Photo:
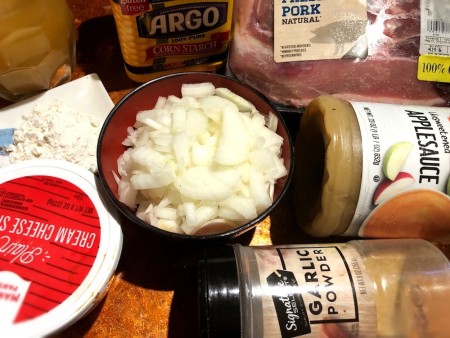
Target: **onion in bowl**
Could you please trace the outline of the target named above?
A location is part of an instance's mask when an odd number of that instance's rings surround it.
[[[216,87],[210,82],[182,84],[180,97],[174,96],[160,97],[152,109],[139,111],[134,126],[128,127],[128,136],[122,143],[128,147],[118,160],[118,171],[115,176],[118,186],[119,200],[135,211],[136,215],[146,222],[167,231],[193,235],[209,224],[226,224],[230,227],[237,227],[255,218],[272,204],[274,183],[288,173],[281,156],[282,137],[276,133],[278,119],[272,112],[266,117],[259,112],[252,103],[226,88]]]

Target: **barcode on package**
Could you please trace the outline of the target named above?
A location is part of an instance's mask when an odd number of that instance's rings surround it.
[[[434,55],[447,57],[450,56],[450,1],[434,0],[421,0],[420,5],[421,24],[420,45],[420,55]]]
[[[431,20],[427,20],[426,23],[427,28],[427,32],[434,33],[441,33],[445,34],[450,32],[450,22],[448,21]]]

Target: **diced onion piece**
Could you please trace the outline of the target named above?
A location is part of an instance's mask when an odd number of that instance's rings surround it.
[[[194,234],[203,227],[218,220],[228,227],[236,226],[252,219],[272,204],[275,181],[288,173],[281,156],[282,137],[275,133],[278,120],[273,113],[267,118],[258,112],[252,103],[225,88],[215,88],[212,83],[183,84],[181,98],[174,96],[160,97],[152,109],[139,112],[133,127],[128,127],[127,137],[122,143],[129,147],[117,160],[119,177],[114,173],[120,200],[134,210],[137,206],[136,216],[151,224],[170,232]]]
[[[186,105],[187,108],[200,108],[201,106],[199,102],[198,103],[198,98],[190,97],[191,96],[186,96],[181,98],[183,104]]]
[[[169,95],[167,98],[167,102],[173,104],[173,105],[178,104],[180,104],[182,101],[182,99],[174,95]]]
[[[207,131],[208,127],[208,119],[201,109],[193,108],[195,109],[188,109],[187,113],[186,124],[186,132],[190,135],[195,137],[199,137],[203,135]]]
[[[163,108],[165,106],[167,102],[167,98],[165,97],[159,96],[161,97],[158,97],[157,101],[154,108]]]
[[[250,141],[250,137],[245,123],[241,114],[236,110],[226,107],[223,110],[220,139],[219,139],[215,157],[215,162],[225,165],[235,165],[243,162],[247,160]]]
[[[250,162],[248,161],[247,161],[235,166],[234,165],[235,170],[239,172],[241,176],[241,183],[244,183],[242,184],[247,185],[249,181],[249,177],[252,173],[252,166]]]
[[[281,136],[267,128],[262,128],[259,133],[261,137],[263,137],[265,141],[264,144],[265,147],[273,147],[277,149],[279,149],[281,146],[283,142],[283,138]]]
[[[172,183],[175,179],[175,175],[171,171],[167,170],[161,170],[152,174],[144,173],[140,174],[136,174],[131,177],[130,180],[132,187],[136,190],[151,189],[164,187]]]
[[[136,121],[142,122],[143,120],[147,118],[152,118],[153,120],[153,113],[152,109],[148,110],[144,110],[140,111],[136,114]]]
[[[232,208],[224,205],[219,207],[219,217],[229,220],[239,222],[245,221],[245,220],[241,214],[239,212]]]
[[[240,197],[234,196],[235,197],[231,197],[225,201],[223,205],[228,207],[238,212],[242,217],[242,219],[246,220],[250,220],[256,218],[257,215],[255,203],[253,199],[249,198]]]
[[[250,126],[253,131],[258,134],[261,128],[265,128],[265,118],[262,114],[258,113],[254,113],[250,118]]]
[[[209,165],[212,161],[214,157],[215,151],[215,147],[212,145],[208,144],[204,145],[197,142],[196,142],[192,145],[191,152],[191,156],[193,165]]]
[[[234,187],[240,180],[239,174],[232,170],[214,171],[204,166],[196,166],[186,170],[176,177],[174,184],[176,189],[183,195],[190,198],[202,201],[214,201],[227,198],[233,194]]]
[[[168,220],[176,221],[177,217],[177,209],[172,207],[167,207],[155,206],[153,210],[156,217]]]
[[[276,131],[278,127],[278,118],[273,112],[269,112],[268,123],[267,121],[267,126],[271,131],[276,132]]]
[[[191,234],[198,230],[203,225],[211,220],[216,218],[218,214],[218,206],[214,204],[207,204],[201,205],[197,207],[192,203],[186,203],[183,205],[186,216],[186,222],[180,226],[186,233]]]
[[[154,142],[155,146],[159,146],[159,148],[154,150],[156,150],[166,152],[170,151],[171,147],[172,139],[172,135],[166,131],[163,132],[159,131],[155,131],[153,136],[152,134],[152,140],[154,140]]]
[[[224,98],[236,104],[241,112],[250,112],[257,109],[256,108],[251,102],[250,102],[241,96],[235,93],[229,89],[228,88],[220,87],[221,88],[216,88],[215,93],[216,95]]]
[[[191,160],[189,144],[189,140],[188,136],[186,132],[180,132],[182,133],[175,134],[172,139],[172,144],[176,160],[180,168],[183,168],[191,164]]]
[[[189,97],[198,98],[210,96],[214,94],[215,92],[215,87],[212,83],[208,82],[203,82],[205,83],[200,83],[182,84],[181,89],[182,98],[183,97]]]
[[[249,186],[251,194],[255,202],[255,206],[258,213],[263,211],[267,208],[272,204],[272,199],[269,194],[269,184],[266,183],[263,174],[253,169],[253,172],[249,179]]]
[[[249,157],[251,165],[258,171],[264,173],[272,172],[277,170],[275,162],[275,157],[271,151],[267,148],[260,148],[249,153]]]
[[[168,157],[163,154],[151,148],[143,147],[134,148],[130,155],[132,161],[143,166],[151,168],[154,167],[163,167],[167,163]]]
[[[206,115],[214,121],[219,124],[222,117],[223,108],[228,107],[232,109],[239,110],[236,104],[224,98],[217,96],[209,96],[198,99],[198,100]]]
[[[118,184],[118,190],[119,200],[133,210],[136,206],[136,204],[137,190],[133,188],[133,187],[129,181],[121,180]]]
[[[195,204],[192,202],[188,202],[183,204],[184,213],[186,225],[190,227],[197,225],[197,216],[195,208]]]
[[[153,109],[139,112],[136,116],[136,121],[141,122],[156,130],[158,130],[164,127],[169,127],[171,122],[167,110],[162,108],[155,108]]]
[[[127,176],[127,170],[129,166],[130,166],[132,162],[131,163],[130,154],[132,150],[133,152],[133,148],[128,148],[125,152],[120,155],[117,161],[118,176],[119,174],[122,178],[126,176]]]
[[[274,157],[276,168],[276,169],[271,177],[275,180],[276,180],[287,175],[287,170],[284,164],[284,163],[283,159],[276,157],[275,159]]]
[[[172,133],[176,133],[181,132],[186,130],[187,108],[185,105],[174,105],[171,110],[172,114]]]
[[[218,215],[218,206],[215,204],[203,204],[197,208],[197,218],[198,224],[197,222],[197,227],[202,225],[209,221],[210,220],[215,219]]]
[[[174,233],[183,233],[183,232],[179,225],[176,221],[162,219],[158,219],[158,227],[166,231]]]

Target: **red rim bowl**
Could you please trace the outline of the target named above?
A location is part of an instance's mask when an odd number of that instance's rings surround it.
[[[166,237],[176,239],[205,240],[224,240],[234,238],[253,228],[260,222],[266,218],[277,205],[288,189],[293,171],[293,148],[292,141],[284,120],[275,107],[269,103],[267,99],[252,88],[226,76],[212,73],[190,72],[170,75],[155,79],[140,86],[122,98],[109,114],[100,132],[97,149],[98,172],[100,181],[102,186],[115,206],[122,214],[129,221]],[[159,228],[148,223],[137,217],[134,211],[118,200],[118,188],[112,172],[117,172],[117,160],[126,148],[122,143],[127,136],[127,127],[135,125],[136,115],[139,111],[153,108],[159,96],[175,95],[181,98],[181,84],[186,83],[200,83],[203,82],[211,82],[217,87],[226,87],[253,103],[260,113],[267,116],[272,111],[279,119],[277,132],[284,140],[282,147],[282,155],[288,174],[282,178],[278,179],[275,186],[273,204],[256,218],[235,229],[219,233],[203,235],[193,235],[173,233]]]

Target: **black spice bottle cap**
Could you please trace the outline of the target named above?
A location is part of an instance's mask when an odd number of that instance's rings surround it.
[[[230,246],[219,246],[205,249],[203,259],[200,260],[198,266],[198,288],[200,331],[202,337],[207,337],[216,338],[225,337],[229,338],[241,336],[240,302],[239,293],[239,286],[237,264],[233,248]]]

